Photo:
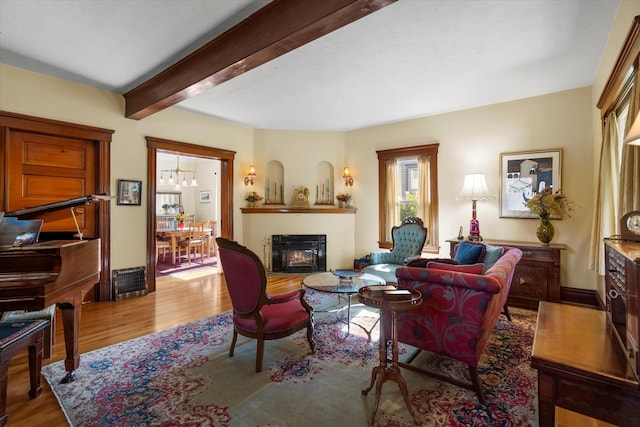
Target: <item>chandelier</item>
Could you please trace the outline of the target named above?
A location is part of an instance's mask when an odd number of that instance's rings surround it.
[[[169,176],[168,184],[171,185],[176,184],[176,189],[180,189],[180,187],[188,187],[186,186],[196,187],[198,186],[197,182],[195,178],[195,172],[192,170],[188,170],[180,169],[179,162],[179,156],[177,156],[177,165],[175,169],[161,170],[160,177],[160,184],[165,184],[164,178],[167,173]],[[187,184],[187,174],[190,173],[192,178],[190,184]],[[180,174],[182,174],[182,182],[180,186]],[[175,174],[175,180],[173,179]]]

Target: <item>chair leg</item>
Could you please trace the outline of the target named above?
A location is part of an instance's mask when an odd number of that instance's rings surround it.
[[[484,395],[480,385],[480,381],[477,368],[469,365],[469,371],[475,393],[476,392],[478,399],[481,404],[486,406],[486,403]]]
[[[238,335],[236,331],[234,330],[231,346],[230,345],[229,357],[233,357],[234,353],[234,350],[236,343]]]
[[[264,351],[264,338],[260,333],[257,339],[257,345],[256,366],[256,372],[261,372],[262,370],[263,359]]]
[[[307,326],[307,339],[310,345],[310,354],[315,354],[315,341],[313,338],[313,323],[310,322]]]
[[[506,303],[503,307],[502,315],[503,313],[507,318],[510,321],[512,321],[511,314],[510,316],[509,310],[507,305]]]

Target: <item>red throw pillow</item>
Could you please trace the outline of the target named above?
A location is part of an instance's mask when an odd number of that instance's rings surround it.
[[[484,269],[484,263],[454,265],[445,263],[431,262],[427,264],[427,268],[430,268],[443,270],[460,272],[472,274],[481,274]]]

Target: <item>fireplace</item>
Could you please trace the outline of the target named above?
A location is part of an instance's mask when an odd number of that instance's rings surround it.
[[[309,272],[326,271],[326,235],[272,235],[272,272],[302,273]]]

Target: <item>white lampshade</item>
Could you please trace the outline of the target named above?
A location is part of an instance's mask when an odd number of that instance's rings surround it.
[[[473,174],[466,174],[464,178],[464,183],[462,189],[458,198],[464,200],[489,200],[493,198],[488,189],[486,184],[485,175],[480,173],[475,173]]]
[[[624,140],[624,143],[632,145],[640,145],[640,112],[636,117]]]

